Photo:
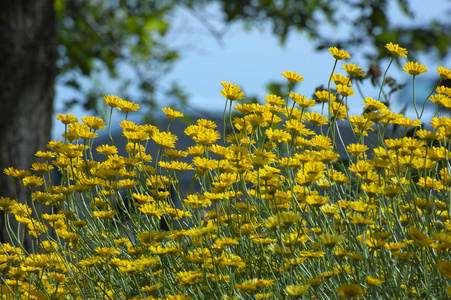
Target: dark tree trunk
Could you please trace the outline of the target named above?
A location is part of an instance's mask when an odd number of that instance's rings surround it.
[[[46,151],[46,144],[50,139],[54,93],[54,84],[56,75],[57,43],[57,37],[54,5],[53,0],[0,0],[0,173],[0,196],[15,198],[12,179],[3,174],[4,169],[11,166],[20,169],[28,169],[34,161],[38,161],[34,154],[39,150]],[[5,230],[4,212],[0,212],[0,242],[10,242]],[[19,201],[24,202],[23,195],[19,195]],[[29,241],[25,241],[25,247],[29,249]]]

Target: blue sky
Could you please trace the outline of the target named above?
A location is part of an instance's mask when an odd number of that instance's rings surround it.
[[[224,98],[220,96],[221,81],[237,83],[247,95],[256,96],[262,100],[267,91],[265,87],[270,81],[283,81],[282,72],[286,70],[296,72],[304,76],[305,80],[294,90],[309,97],[313,94],[316,87],[326,83],[333,66],[334,61],[328,50],[316,52],[312,42],[303,35],[294,33],[289,36],[283,47],[272,33],[269,26],[244,30],[244,26],[240,23],[233,24],[227,31],[220,43],[208,33],[207,29],[191,14],[184,10],[179,10],[174,21],[174,27],[175,45],[184,49],[181,53],[181,58],[170,73],[166,77],[163,82],[177,81],[191,97],[188,106],[211,113],[221,113],[224,107]],[[431,1],[413,0],[409,2],[415,10],[421,12],[414,21],[418,23],[426,22],[432,18],[446,18],[446,9],[451,7],[449,0],[435,0]],[[429,70],[428,74],[420,75],[426,78],[435,78],[435,71],[439,64],[435,61],[425,56],[419,56],[419,62],[425,64]],[[57,86],[55,113],[61,113],[61,103],[69,91]],[[407,23],[406,19],[401,18],[397,5],[393,1],[389,10],[394,23]],[[360,65],[365,71],[368,67],[367,62],[357,53],[351,53],[351,59],[345,62]],[[390,69],[389,74],[402,81],[409,80],[408,76],[395,66]],[[360,97],[355,96],[354,100],[360,103],[352,105],[353,113],[359,113],[362,106]],[[59,136],[63,129],[55,119],[53,137]],[[89,113],[78,109],[69,111],[80,118]],[[366,86],[366,97],[374,96],[375,91]],[[324,28],[334,34],[339,34],[340,28]],[[210,7],[208,13],[218,15],[214,7]],[[223,25],[219,20],[212,23],[219,28]],[[450,61],[440,64],[446,67],[451,67]],[[159,106],[163,107],[170,104],[162,101]],[[180,34],[180,28],[186,30],[185,34]],[[340,73],[340,68],[335,71]],[[408,62],[404,58],[403,63]]]

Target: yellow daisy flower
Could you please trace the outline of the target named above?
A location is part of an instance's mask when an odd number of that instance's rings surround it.
[[[351,96],[355,94],[354,90],[350,87],[348,86],[339,84],[336,88],[338,89],[337,90],[340,94],[341,96],[346,97]]]
[[[420,74],[428,72],[428,69],[422,64],[417,63],[419,62],[412,63],[414,62],[410,62],[406,63],[403,69],[405,71],[411,76],[420,75]]]
[[[361,67],[357,66],[354,64],[345,64],[344,63],[343,68],[347,73],[349,76],[354,77],[362,77],[365,73],[365,72]]]
[[[451,70],[449,68],[445,68],[440,66],[440,67],[437,68],[437,71],[441,79],[447,80],[451,79]]]
[[[305,285],[300,284],[296,285],[290,285],[286,286],[285,291],[290,295],[295,297],[299,297],[304,294],[306,293],[309,288],[309,285]]]
[[[329,91],[323,90],[321,91],[316,91],[314,95],[317,97],[317,100],[324,103],[325,102],[334,102],[336,98],[333,94],[328,92]]]
[[[390,51],[393,56],[401,58],[402,57],[407,57],[407,55],[408,51],[404,48],[401,47],[400,48],[398,44],[394,44],[390,42],[391,43],[386,44],[385,47],[386,48]]]
[[[71,114],[57,114],[57,119],[63,123],[63,124],[67,125],[69,124],[78,122],[77,117]]]
[[[339,60],[343,59],[347,59],[350,58],[350,54],[346,51],[344,50],[340,50],[336,47],[331,47],[328,49],[335,59]]]
[[[364,294],[366,293],[366,289],[358,285],[354,284],[347,284],[340,286],[337,290],[338,294],[343,297],[351,299],[352,298],[359,298]]]
[[[437,262],[437,267],[442,274],[447,277],[451,279],[451,263],[445,260],[441,260]]]
[[[290,83],[294,83],[304,81],[304,78],[296,73],[288,71],[284,71],[282,74]]]
[[[108,95],[103,98],[103,99],[106,104],[112,108],[116,107],[119,110],[121,110],[121,107],[122,99],[119,98],[115,96],[111,95]]]
[[[174,119],[179,117],[183,117],[184,116],[183,113],[176,111],[171,108],[165,108],[167,107],[163,108],[162,109],[162,110],[166,115],[169,119]]]
[[[242,99],[244,96],[244,94],[241,90],[236,84],[228,83],[224,81],[220,84],[223,86],[223,89],[220,94],[229,100],[233,101]]]
[[[123,110],[123,111],[127,113],[130,112],[136,111],[140,109],[140,107],[139,105],[134,103],[134,102],[124,100],[120,102],[120,106]]]

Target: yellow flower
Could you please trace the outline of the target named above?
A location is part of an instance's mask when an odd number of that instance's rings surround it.
[[[247,280],[242,283],[243,284],[238,284],[234,285],[234,287],[242,292],[248,292],[253,290],[257,290],[257,286],[258,280],[257,278],[252,278],[254,279]]]
[[[108,259],[110,256],[120,254],[120,250],[119,252],[117,249],[110,247],[109,248],[105,247],[98,247],[100,248],[95,248],[94,251],[98,254],[104,258]]]
[[[273,106],[281,106],[285,104],[285,100],[283,99],[279,96],[275,95],[270,95],[268,94],[264,96],[264,101],[268,104],[269,104]]]
[[[4,173],[8,176],[16,178],[23,178],[27,176],[29,176],[32,174],[27,170],[18,170],[14,168],[10,167],[4,169]]]
[[[451,70],[449,68],[445,68],[440,66],[440,67],[437,68],[437,72],[439,75],[441,79],[447,80],[451,79]]]
[[[446,285],[445,290],[447,294],[447,295],[451,296],[451,286],[447,286]]]
[[[239,104],[239,103],[234,106],[234,110],[235,110],[243,114],[244,115],[250,113],[254,111],[254,109],[253,105],[245,103],[243,104]]]
[[[364,294],[366,293],[366,289],[362,287],[355,284],[347,284],[340,286],[337,290],[338,294],[343,297],[346,298],[350,299],[355,298],[359,298]]]
[[[356,163],[352,163],[349,167],[349,171],[359,174],[362,176],[368,173],[372,168],[368,161],[361,160]]]
[[[164,255],[179,252],[179,250],[178,248],[169,246],[169,247],[154,246],[150,246],[149,249],[152,254],[159,255]]]
[[[333,204],[332,205],[328,204],[326,205],[321,206],[321,211],[327,216],[331,217],[339,213],[340,211],[339,207],[337,205]]]
[[[205,119],[198,119],[197,121],[197,125],[199,125],[199,126],[207,128],[212,129],[216,128],[217,126],[214,121],[209,120]]]
[[[415,245],[420,245],[423,247],[428,247],[430,242],[428,236],[419,231],[416,227],[412,226],[409,231],[409,234],[412,239],[413,240]]]
[[[124,136],[129,140],[136,143],[149,139],[149,134],[146,132],[142,130],[137,130],[139,131],[124,131]]]
[[[149,216],[155,216],[159,219],[160,219],[163,213],[163,211],[157,207],[155,203],[145,203],[138,207],[139,210],[143,213]]]
[[[449,97],[451,97],[451,88],[444,86],[439,86],[434,90],[439,94],[443,94]]]
[[[31,188],[37,187],[40,186],[44,184],[44,180],[40,177],[33,175],[29,176],[28,176],[24,178],[23,179],[23,184],[28,187]]]
[[[161,147],[168,148],[173,148],[175,147],[175,143],[178,139],[179,138],[175,135],[169,132],[157,132],[152,135],[152,139]]]
[[[92,212],[92,215],[95,217],[102,219],[106,219],[111,218],[115,216],[117,212],[116,210],[108,210],[106,211],[96,211]]]
[[[327,118],[322,114],[315,112],[306,112],[303,117],[307,120],[305,121],[308,122],[314,125],[323,125],[328,123]]]
[[[404,48],[401,47],[400,48],[398,44],[394,44],[391,42],[387,44],[386,43],[385,48],[389,50],[393,56],[401,58],[402,57],[407,57],[407,55],[408,51]]]
[[[35,156],[45,159],[43,160],[48,160],[56,156],[56,153],[54,153],[50,151],[44,151],[46,152],[41,151],[37,151],[35,155]]]
[[[175,160],[179,159],[180,158],[185,157],[189,154],[185,151],[173,149],[165,149],[163,155]]]
[[[155,285],[145,286],[140,289],[140,290],[144,292],[151,293],[161,288],[163,284],[159,283]]]
[[[438,106],[444,106],[447,108],[451,108],[451,101],[450,97],[444,94],[437,94],[430,96],[428,100]]]
[[[196,157],[202,155],[204,152],[204,146],[200,145],[198,145],[194,146],[188,147],[187,152],[191,155]]]
[[[335,83],[337,85],[341,84],[342,85],[351,86],[352,84],[349,78],[338,73],[334,73],[331,78],[331,81]]]
[[[121,105],[122,99],[119,98],[115,96],[111,95],[108,95],[103,98],[103,99],[106,104],[112,108],[116,107],[119,110],[121,110]]]
[[[302,135],[300,136],[304,136],[313,134],[315,133],[311,130],[306,128],[304,124],[301,122],[295,119],[290,119],[292,120],[286,120],[285,124],[284,125],[285,129],[289,131],[291,134],[295,134],[297,136]]]
[[[329,137],[321,135],[316,135],[310,140],[312,148],[313,147],[315,147],[319,150],[325,150],[332,149],[332,145],[331,140]]]
[[[362,77],[365,73],[365,71],[361,68],[360,67],[355,65],[356,64],[343,64],[343,69],[347,72],[349,76],[354,77]]]
[[[437,267],[442,274],[447,277],[451,279],[451,263],[445,260],[441,260],[437,262]]]
[[[299,297],[306,293],[309,288],[309,285],[305,285],[300,284],[296,285],[290,285],[286,286],[285,290],[290,296]]]
[[[216,142],[220,137],[220,133],[212,129],[201,127],[205,129],[202,130],[196,135],[192,137],[195,142],[202,145],[210,145]]]
[[[328,49],[335,59],[339,60],[343,59],[347,59],[351,57],[350,56],[348,52],[343,50],[338,50],[338,48],[336,47],[331,47]]]
[[[213,170],[218,167],[218,163],[216,160],[206,159],[208,158],[194,157],[192,161],[193,165],[198,169],[201,174],[204,174],[202,173],[209,170]]]
[[[221,237],[223,238],[217,238],[214,244],[219,247],[221,248],[232,245],[239,245],[239,243],[238,238]]]
[[[189,170],[193,170],[193,167],[190,165],[184,162],[173,161],[169,162],[159,161],[158,163],[160,167],[162,167],[169,171],[173,170],[184,171]]]
[[[67,125],[69,124],[78,122],[77,117],[73,115],[69,114],[57,114],[57,119],[61,121],[63,124]]]
[[[348,86],[339,84],[339,85],[336,86],[337,90],[340,94],[341,96],[346,97],[351,96],[355,94],[354,90],[350,87]]]
[[[274,295],[270,292],[266,293],[258,293],[254,295],[256,299],[268,299],[272,297],[270,296]]]
[[[64,214],[44,214],[43,213],[42,218],[50,222],[55,222],[62,219],[66,217]]]
[[[184,116],[183,113],[176,111],[171,108],[168,108],[164,107],[166,108],[162,108],[162,110],[170,120],[180,117],[182,117]]]
[[[372,286],[376,286],[381,284],[385,282],[385,281],[386,280],[375,277],[370,276],[366,276],[366,280],[368,284]]]
[[[385,248],[388,250],[393,251],[397,251],[401,249],[402,248],[406,247],[406,243],[402,242],[394,243],[396,242],[390,242],[392,243],[385,244],[384,247]]]
[[[329,203],[329,199],[330,198],[319,195],[308,195],[305,200],[305,202],[309,205],[313,207],[320,207]]]
[[[134,180],[129,179],[126,179],[118,181],[118,186],[121,188],[131,189],[132,188],[139,184],[139,182]]]
[[[35,171],[42,174],[51,171],[54,167],[51,165],[46,164],[48,163],[33,163],[32,166],[31,170]]]
[[[166,295],[167,299],[168,300],[186,300],[191,299],[191,298],[183,294],[177,295],[172,295],[168,294]]]
[[[183,203],[188,206],[189,206],[194,209],[197,209],[201,207],[209,207],[207,206],[211,205],[211,201],[207,198],[203,196],[201,196],[197,194],[187,195],[187,199],[183,200]]]
[[[117,147],[113,145],[101,145],[96,148],[96,150],[97,152],[106,156],[110,156],[109,155],[118,153]]]
[[[438,132],[434,132],[423,129],[420,129],[416,131],[416,136],[427,142],[430,142],[440,138],[440,134]]]
[[[123,111],[127,113],[130,112],[136,111],[140,109],[140,107],[139,105],[134,103],[134,102],[123,100],[120,102],[120,106],[123,110]]]
[[[358,225],[362,225],[373,224],[375,223],[373,219],[369,218],[366,218],[362,216],[358,215],[359,216],[349,216],[349,219],[351,219],[351,223]]]
[[[325,234],[321,234],[318,236],[318,240],[326,247],[329,248],[333,248],[338,244],[340,244],[343,240],[343,236],[334,234],[324,233]]]
[[[330,114],[338,119],[345,120],[343,119],[347,117],[347,108],[343,103],[339,102],[332,102],[332,103],[329,108],[329,110]]]
[[[370,111],[381,110],[386,109],[386,105],[381,102],[374,99],[370,97],[368,97],[363,100],[366,106],[362,109]]]
[[[428,69],[422,64],[417,63],[419,62],[412,63],[414,62],[410,62],[406,63],[403,69],[405,71],[410,75],[408,76],[413,76],[428,72]]]
[[[283,142],[287,143],[291,138],[291,136],[288,132],[278,129],[276,129],[268,128],[265,133],[268,138],[279,143],[283,143]]]
[[[352,156],[357,157],[363,158],[363,155],[362,155],[365,151],[369,149],[366,145],[358,144],[349,144],[346,149]]]
[[[223,89],[220,94],[229,100],[233,101],[242,99],[244,96],[244,94],[236,84],[228,83],[224,81],[220,84],[223,86]]]
[[[333,94],[328,92],[329,91],[323,90],[321,91],[316,91],[315,94],[316,98],[317,96],[318,101],[323,102],[334,102],[336,98]]]
[[[304,81],[304,78],[302,76],[292,72],[288,71],[284,71],[282,74],[290,83],[294,83],[302,81]]]

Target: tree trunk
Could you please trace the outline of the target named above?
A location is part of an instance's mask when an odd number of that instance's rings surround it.
[[[45,151],[47,143],[50,139],[56,70],[57,48],[57,37],[54,5],[53,0],[0,0],[0,173],[0,196],[16,199],[12,179],[3,174],[4,169],[11,166],[22,170],[30,168],[31,164],[39,159],[34,155],[38,150]],[[0,242],[10,242],[5,229],[4,213],[0,211]],[[18,202],[24,202],[24,195],[18,195]],[[29,239],[24,246],[29,249]],[[41,158],[39,162],[45,162]]]

